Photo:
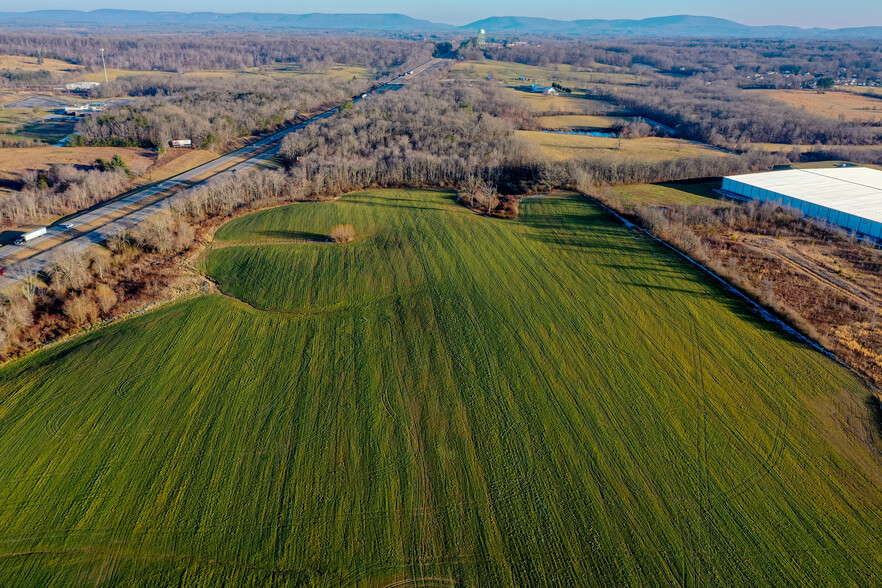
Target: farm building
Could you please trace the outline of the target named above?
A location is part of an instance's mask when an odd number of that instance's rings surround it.
[[[547,95],[557,95],[558,91],[553,87],[545,86],[538,84],[533,84],[531,87],[531,91],[534,93],[541,93]]]
[[[800,210],[807,216],[871,237],[882,238],[882,171],[861,167],[844,167],[827,169],[795,169],[725,177],[721,190],[740,196],[764,202],[771,201]]]

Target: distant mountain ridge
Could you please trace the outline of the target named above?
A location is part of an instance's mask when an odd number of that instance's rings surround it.
[[[173,12],[157,12],[133,10],[101,9],[92,11],[58,10],[43,10],[17,13],[11,12],[0,13],[0,25],[9,24],[21,26],[59,24],[165,25],[192,25],[273,29],[289,29],[405,31],[412,30],[423,31],[452,30],[456,27],[413,18],[402,14],[325,14],[321,13],[299,14],[267,13],[230,13],[198,12],[191,13]]]
[[[720,18],[703,16],[675,15],[634,20],[627,19],[615,20],[591,19],[568,21],[531,17],[518,17],[506,16],[485,18],[460,28],[482,28],[492,33],[496,31],[512,33],[623,37],[737,37],[760,38],[808,38],[817,37],[851,39],[871,38],[882,39],[882,26],[833,29],[813,28],[805,29],[800,27],[779,25],[751,26]]]
[[[453,32],[466,33],[484,28],[491,36],[503,34],[609,37],[699,37],[778,38],[882,39],[882,26],[874,26],[834,29],[812,28],[807,29],[784,25],[753,26],[715,17],[680,15],[633,20],[627,19],[614,20],[592,19],[566,21],[534,17],[498,16],[482,19],[460,27],[418,19],[398,13],[372,14],[290,14],[274,13],[156,12],[137,10],[102,9],[91,11],[61,10],[43,10],[27,12],[0,12],[0,26],[43,26],[52,27],[64,24],[136,26],[190,25],[211,28],[290,29],[408,32]]]

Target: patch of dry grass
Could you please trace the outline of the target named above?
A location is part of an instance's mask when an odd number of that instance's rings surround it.
[[[606,155],[625,157],[634,157],[650,161],[659,161],[704,155],[730,156],[724,152],[701,144],[679,139],[652,137],[633,139],[624,139],[548,133],[537,131],[517,131],[518,136],[536,146],[545,155],[551,159],[561,161]]]
[[[790,106],[799,109],[803,109],[810,113],[828,118],[845,122],[857,121],[862,122],[882,122],[882,100],[869,96],[848,92],[831,91],[822,94],[814,91],[786,90],[750,90],[750,92],[757,92],[767,97],[784,102]]]
[[[9,180],[18,180],[25,171],[47,171],[54,164],[90,165],[98,158],[111,159],[115,154],[119,154],[131,169],[145,168],[153,162],[154,154],[146,149],[115,147],[65,147],[48,146],[44,147],[0,149],[0,179]]]
[[[581,93],[567,94],[552,96],[521,91],[510,87],[509,91],[513,93],[525,103],[532,113],[542,115],[564,115],[568,114],[581,115],[594,115],[598,116],[619,114],[623,111],[611,103],[589,97]]]
[[[8,69],[13,70],[17,69],[27,71],[36,71],[45,70],[53,72],[68,72],[81,70],[82,66],[76,65],[59,60],[48,58],[44,58],[42,64],[38,62],[38,58],[29,56],[0,55],[0,69]]]
[[[134,185],[139,185],[159,181],[178,174],[200,165],[218,157],[217,153],[211,151],[198,149],[188,150],[180,149],[182,150],[173,150],[163,155],[158,162],[158,164],[151,167],[146,174],[136,181]]]

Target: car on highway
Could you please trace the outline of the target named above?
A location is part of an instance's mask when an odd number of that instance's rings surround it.
[[[6,274],[7,273],[7,269],[5,268],[0,268],[0,276],[2,276]]]

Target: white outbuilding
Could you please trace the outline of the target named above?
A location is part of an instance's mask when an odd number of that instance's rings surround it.
[[[851,166],[825,169],[794,169],[724,177],[722,191],[762,202],[770,201],[799,210],[808,217],[814,218],[845,229],[882,240],[882,171],[863,167]]]

